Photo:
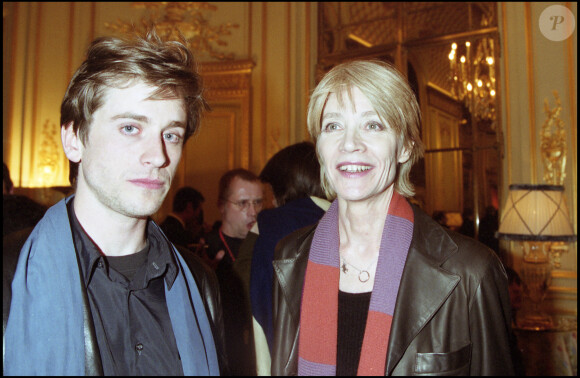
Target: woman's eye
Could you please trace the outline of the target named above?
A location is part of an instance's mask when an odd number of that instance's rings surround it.
[[[333,131],[339,129],[339,128],[338,124],[334,123],[330,123],[326,125],[323,128],[324,131]]]
[[[383,126],[380,124],[375,122],[373,122],[367,125],[370,130],[374,130],[378,131],[383,129]]]

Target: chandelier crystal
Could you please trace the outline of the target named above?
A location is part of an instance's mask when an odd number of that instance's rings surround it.
[[[453,96],[458,100],[464,102],[469,111],[476,121],[486,121],[490,123],[492,129],[495,129],[496,119],[496,83],[494,49],[494,39],[486,37],[475,41],[474,46],[468,41],[461,45],[454,42],[451,46],[451,50],[448,56],[450,63],[450,76],[452,92]],[[475,47],[475,53],[473,54],[473,47]]]

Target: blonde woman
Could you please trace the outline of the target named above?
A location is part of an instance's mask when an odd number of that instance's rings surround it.
[[[317,147],[323,185],[329,198],[335,198],[329,210],[317,225],[293,233],[278,244],[274,264],[273,312],[274,326],[274,343],[272,357],[272,375],[399,375],[430,374],[487,375],[514,374],[510,353],[510,307],[506,274],[499,259],[485,246],[471,239],[443,228],[408,200],[414,193],[409,178],[411,166],[422,156],[423,148],[419,136],[420,111],[413,92],[402,75],[389,65],[374,61],[352,61],[336,66],[322,80],[314,90],[309,104],[308,127]]]

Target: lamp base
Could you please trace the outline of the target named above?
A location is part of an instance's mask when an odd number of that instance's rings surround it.
[[[554,329],[554,323],[551,317],[547,315],[539,313],[541,314],[528,314],[517,320],[517,328],[524,330],[539,331],[549,330]]]

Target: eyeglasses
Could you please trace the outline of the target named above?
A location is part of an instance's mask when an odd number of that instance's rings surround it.
[[[235,202],[234,201],[226,200],[226,201],[231,203],[237,206],[239,210],[244,212],[249,210],[251,204],[252,205],[256,211],[260,211],[262,209],[263,201],[262,199],[258,199],[256,200],[243,200]]]

